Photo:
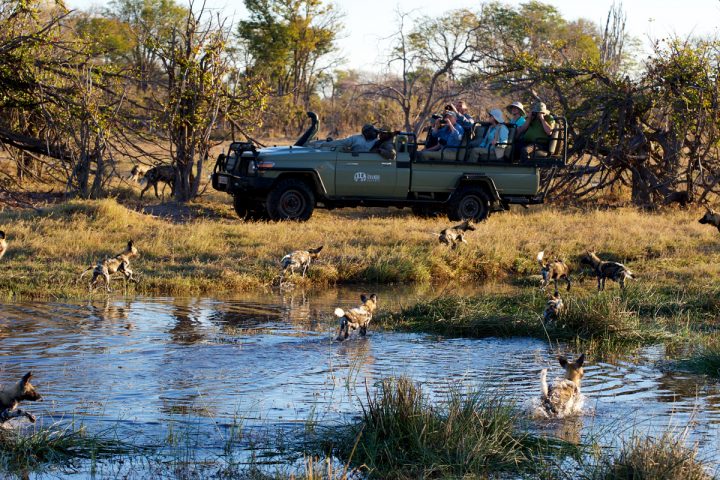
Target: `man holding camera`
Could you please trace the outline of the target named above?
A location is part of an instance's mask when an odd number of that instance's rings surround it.
[[[530,158],[537,149],[543,150],[547,150],[549,146],[555,122],[546,106],[543,102],[536,102],[532,107],[530,116],[524,124],[517,128],[515,144],[513,156],[516,160],[526,160]]]
[[[467,105],[463,100],[459,100],[454,104],[450,104],[446,105],[445,109],[452,111],[456,114],[457,123],[465,130],[470,130],[475,122],[473,117],[467,112]]]
[[[433,127],[431,131],[432,135],[438,138],[438,144],[425,149],[424,151],[434,151],[441,150],[444,146],[451,147],[459,147],[461,143],[464,131],[460,125],[457,125],[457,118],[455,113],[451,111],[445,111],[442,118],[436,119]]]

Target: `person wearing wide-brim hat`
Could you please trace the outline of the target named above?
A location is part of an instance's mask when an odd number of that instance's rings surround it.
[[[521,126],[517,128],[514,152],[513,156],[517,159],[526,159],[533,155],[536,150],[548,150],[555,122],[546,106],[543,102],[537,101],[532,106],[530,115],[526,122]]]
[[[395,160],[397,155],[394,143],[395,132],[391,130],[388,126],[382,126],[379,130],[379,137],[373,146],[370,151],[378,153],[384,158],[390,160]]]
[[[519,101],[515,101],[507,105],[506,109],[509,115],[508,123],[513,124],[517,127],[522,126],[526,121],[525,117],[526,115],[523,104]]]
[[[493,109],[488,111],[489,126],[485,134],[478,144],[473,146],[471,158],[476,159],[479,161],[501,159],[508,143],[509,132],[508,127],[504,125],[505,119],[502,110],[498,109]]]

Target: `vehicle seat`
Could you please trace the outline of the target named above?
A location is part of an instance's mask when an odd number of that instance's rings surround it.
[[[559,140],[560,134],[560,126],[556,125],[552,133],[550,141],[547,147],[547,149],[543,148],[545,146],[538,144],[534,152],[533,156],[536,158],[545,158],[557,155],[562,142]]]
[[[408,137],[405,135],[397,135],[394,140],[395,148],[398,153],[402,153],[407,151]]]

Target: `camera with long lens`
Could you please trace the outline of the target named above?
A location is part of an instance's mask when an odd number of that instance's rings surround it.
[[[441,114],[432,114],[431,118],[434,120],[440,119],[444,116]]]

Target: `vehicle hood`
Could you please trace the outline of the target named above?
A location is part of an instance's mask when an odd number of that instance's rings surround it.
[[[298,156],[311,155],[316,158],[319,155],[326,155],[334,158],[337,152],[331,150],[307,147],[297,147],[279,146],[277,147],[269,147],[259,150],[259,158],[268,159],[278,159],[282,157],[292,156],[294,157]]]

